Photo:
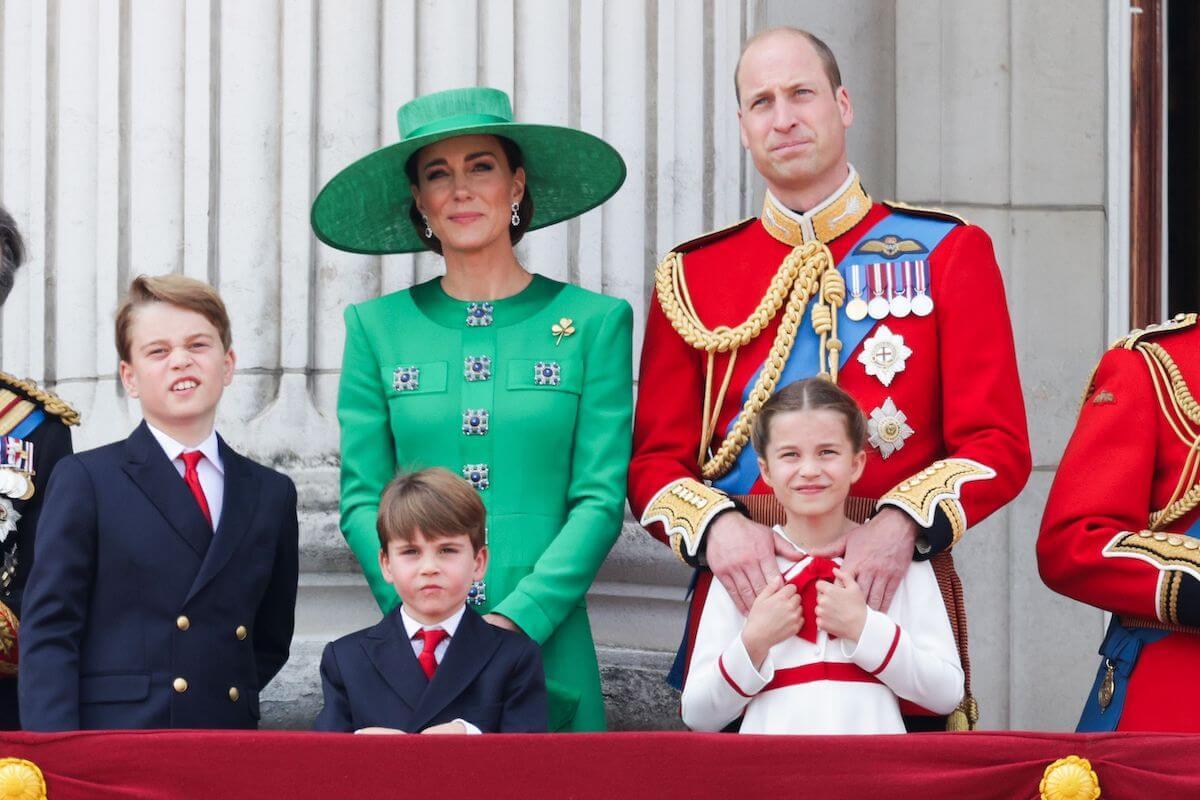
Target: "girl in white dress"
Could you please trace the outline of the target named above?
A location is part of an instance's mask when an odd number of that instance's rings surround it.
[[[942,596],[929,562],[912,562],[886,613],[870,609],[853,576],[841,570],[841,560],[807,556],[808,549],[826,549],[856,526],[844,513],[845,501],[866,463],[866,421],[853,398],[831,382],[814,377],[786,386],[765,404],[755,421],[752,437],[763,479],[785,508],[786,522],[774,530],[796,550],[794,558],[778,558],[782,575],[760,593],[747,616],[739,612],[721,583],[713,581],[702,613],[681,705],[682,719],[692,730],[719,731],[741,716],[740,733],[882,734],[904,732],[900,703],[912,704],[937,714],[950,714],[963,698],[964,677]]]

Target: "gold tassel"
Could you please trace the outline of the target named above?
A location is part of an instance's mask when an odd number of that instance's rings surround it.
[[[946,728],[947,732],[969,731],[975,729],[979,716],[977,703],[973,697],[967,696],[960,704],[947,718]]]

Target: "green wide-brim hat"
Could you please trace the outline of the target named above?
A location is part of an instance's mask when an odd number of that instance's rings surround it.
[[[601,138],[567,127],[514,123],[509,97],[497,88],[473,87],[439,92],[414,99],[401,107],[397,113],[401,142],[373,152],[342,170],[325,185],[312,206],[311,224],[319,240],[344,251],[368,254],[406,253],[429,249],[409,219],[409,207],[413,201],[405,168],[409,159],[422,147],[459,135],[489,134],[504,137],[517,144],[523,155],[527,189],[533,194],[534,213],[528,230],[540,228],[577,216],[603,203],[617,191],[626,177],[626,167],[618,152]]]

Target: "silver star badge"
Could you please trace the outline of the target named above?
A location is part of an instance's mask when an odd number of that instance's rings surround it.
[[[904,370],[907,358],[913,354],[912,350],[904,344],[903,337],[890,331],[886,325],[880,325],[872,336],[864,341],[862,350],[857,359],[865,368],[867,374],[878,378],[884,386],[889,386],[897,373]]]
[[[887,397],[882,406],[871,411],[868,421],[869,434],[869,443],[878,449],[884,460],[903,447],[905,440],[914,434],[914,429],[906,423],[906,415],[897,408],[892,398]]]

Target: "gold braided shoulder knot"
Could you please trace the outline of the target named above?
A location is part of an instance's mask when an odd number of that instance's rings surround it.
[[[37,383],[31,380],[18,378],[7,373],[0,372],[0,381],[18,389],[40,404],[46,412],[60,418],[64,424],[71,426],[80,424],[81,418],[78,412],[65,401],[54,394],[39,387]]]
[[[743,322],[734,327],[720,326],[710,330],[700,319],[688,294],[681,253],[672,252],[659,264],[655,276],[657,297],[665,315],[675,331],[690,345],[709,354],[711,371],[712,355],[730,351],[732,359],[738,349],[760,335],[783,306],[783,313],[777,333],[763,368],[733,427],[714,455],[701,465],[701,475],[708,480],[719,478],[729,470],[749,440],[750,429],[759,411],[773,393],[793,345],[809,301],[816,294],[823,305],[815,306],[812,323],[821,341],[820,373],[836,382],[838,358],[842,345],[836,331],[836,311],[845,298],[845,284],[826,245],[818,240],[798,245],[785,257],[756,308]],[[703,448],[719,410],[719,406],[710,414],[707,406],[701,444]],[[725,395],[723,386],[719,401]]]
[[[1178,482],[1166,506],[1151,513],[1149,520],[1149,529],[1159,531],[1189,513],[1200,504],[1200,428],[1200,407],[1172,356],[1160,345],[1146,340],[1134,340],[1131,348],[1140,353],[1146,361],[1161,411],[1178,438],[1188,447],[1188,454],[1182,467]]]

